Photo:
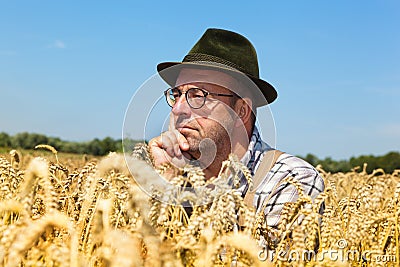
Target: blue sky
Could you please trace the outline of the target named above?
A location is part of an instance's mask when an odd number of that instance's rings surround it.
[[[80,141],[106,137],[121,138],[125,112],[130,100],[137,89],[156,73],[155,66],[160,62],[181,60],[207,28],[214,27],[237,31],[250,39],[258,53],[261,77],[273,84],[279,93],[278,99],[270,106],[276,125],[276,146],[282,150],[299,155],[312,153],[322,158],[330,156],[337,160],[364,154],[381,155],[389,151],[400,151],[400,1],[374,1],[243,1],[239,2],[203,1],[192,5],[185,1],[112,1],[0,1],[0,130],[12,134],[24,131],[41,133],[69,140]]]

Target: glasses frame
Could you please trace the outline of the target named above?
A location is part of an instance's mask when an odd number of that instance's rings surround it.
[[[171,100],[170,96],[169,98],[170,93],[169,92],[174,89],[178,90],[179,94],[179,98],[180,97],[184,94],[185,94],[185,97],[188,104],[192,109],[199,109],[203,107],[205,105],[206,99],[208,95],[217,96],[233,97],[236,95],[232,94],[225,94],[209,92],[201,88],[196,87],[190,88],[185,92],[175,87],[173,88],[169,88],[163,92],[166,98],[167,103],[170,107],[174,107],[175,103],[176,105],[176,99],[174,104],[171,104],[169,100]],[[203,102],[201,106],[197,107],[193,107],[190,103],[188,96],[188,92],[192,91],[190,90],[199,90],[204,94],[203,98]]]

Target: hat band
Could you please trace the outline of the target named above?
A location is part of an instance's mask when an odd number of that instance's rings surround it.
[[[238,70],[243,73],[247,74],[247,71],[246,71],[242,68],[234,63],[231,62],[227,60],[211,55],[200,53],[193,53],[186,55],[183,60],[183,62],[206,62],[223,64],[224,65],[235,69]]]

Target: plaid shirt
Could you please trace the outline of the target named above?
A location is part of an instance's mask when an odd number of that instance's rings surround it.
[[[314,199],[320,193],[324,191],[324,183],[323,179],[315,168],[304,160],[289,154],[284,153],[278,157],[274,165],[267,174],[256,190],[253,201],[254,206],[259,213],[266,199],[270,198],[264,211],[268,225],[275,228],[279,222],[282,209],[285,203],[290,202],[295,202],[298,198],[298,193],[295,187],[288,183],[282,183],[273,193],[272,191],[277,184],[286,177],[291,176],[295,178],[303,187],[304,193]],[[242,163],[247,166],[253,176],[258,168],[263,157],[266,151],[273,149],[269,145],[262,141],[259,133],[257,127],[254,127],[253,133],[247,151],[241,160]],[[248,190],[248,184],[245,178],[243,177],[240,184],[239,190],[244,198]]]

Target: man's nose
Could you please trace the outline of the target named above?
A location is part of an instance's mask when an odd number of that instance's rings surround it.
[[[186,94],[182,94],[178,99],[172,109],[172,113],[175,115],[190,115],[191,109],[186,99]]]

